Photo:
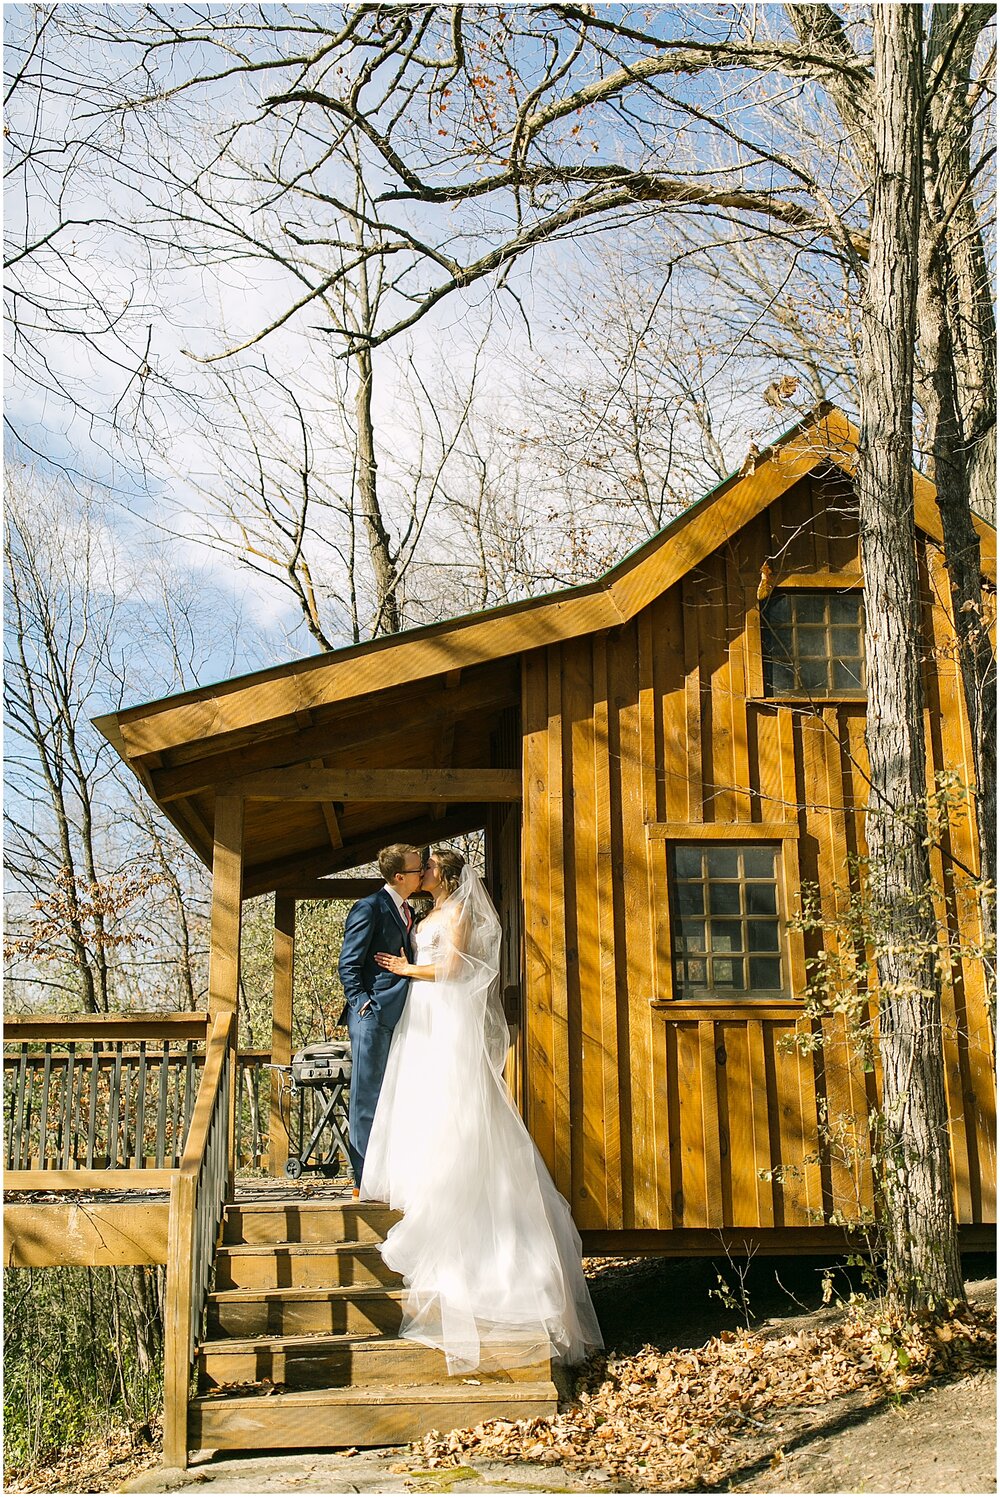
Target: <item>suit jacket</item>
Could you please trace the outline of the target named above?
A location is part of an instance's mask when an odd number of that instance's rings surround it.
[[[398,953],[402,947],[408,960],[412,960],[411,938],[405,927],[405,921],[388,891],[384,887],[355,903],[348,914],[338,968],[347,1004],[338,1022],[344,1023],[349,1011],[356,1012],[369,1001],[378,1013],[380,1022],[390,1028],[394,1027],[402,1013],[410,981],[379,966],[374,959],[376,952]]]

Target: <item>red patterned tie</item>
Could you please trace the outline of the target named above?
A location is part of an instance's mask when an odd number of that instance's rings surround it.
[[[413,920],[411,907],[404,901],[403,906],[406,922],[407,935],[411,932]]]

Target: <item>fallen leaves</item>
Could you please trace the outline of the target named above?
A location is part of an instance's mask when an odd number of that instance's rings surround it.
[[[261,1379],[219,1383],[206,1390],[202,1396],[212,1399],[243,1397],[265,1397],[286,1391],[286,1383],[276,1382],[266,1376]]]
[[[158,1464],[160,1459],[159,1428],[142,1425],[138,1429],[112,1428],[100,1439],[64,1451],[58,1460],[33,1467],[30,1471],[5,1471],[3,1491],[10,1493],[56,1493],[60,1492],[95,1493],[118,1490],[125,1481]]]
[[[428,1435],[409,1447],[431,1469],[458,1464],[461,1458],[563,1465],[568,1471],[583,1472],[599,1468],[626,1489],[685,1492],[705,1482],[719,1483],[745,1459],[747,1437],[769,1440],[770,1459],[780,1463],[785,1435],[778,1413],[818,1413],[849,1394],[869,1405],[915,1391],[937,1378],[994,1364],[995,1314],[968,1308],[946,1322],[910,1322],[865,1309],[789,1334],[768,1335],[766,1331],[727,1331],[696,1350],[663,1351],[648,1347],[633,1355],[596,1359],[582,1370],[574,1403],[550,1419],[488,1421],[470,1430]]]

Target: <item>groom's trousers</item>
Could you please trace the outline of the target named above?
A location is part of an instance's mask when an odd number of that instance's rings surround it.
[[[368,1005],[366,1013],[349,1008],[347,1018],[352,1053],[352,1067],[349,1103],[349,1151],[356,1184],[360,1185],[370,1134],[391,1044],[393,1029],[380,1022],[378,1010]]]

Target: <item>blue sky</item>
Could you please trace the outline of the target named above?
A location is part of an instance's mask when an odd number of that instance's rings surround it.
[[[70,216],[88,222],[54,242],[63,259],[43,262],[43,293],[64,296],[73,276],[81,308],[89,292],[122,321],[87,346],[77,337],[46,334],[47,391],[29,371],[7,378],[7,419],[32,450],[11,453],[107,489],[123,546],[144,544],[151,529],[176,567],[189,568],[253,625],[241,668],[253,666],[260,648],[284,657],[315,647],[279,587],[247,573],[205,542],[210,518],[203,491],[224,489],[235,474],[219,434],[233,415],[218,404],[209,369],[189,356],[211,357],[264,327],[302,286],[291,271],[259,257],[241,257],[231,235],[199,227],[182,253],[173,243],[161,210],[140,206],[152,232],[140,239],[123,228],[152,189],[141,171],[161,158],[182,176],[212,142],[222,143],[229,120],[255,120],[255,89],[228,83],[204,86],[191,103],[188,135],[159,129],[173,105],[166,101],[126,118],[132,134],[127,172],[83,154],[67,188]],[[566,323],[559,286],[571,279],[584,286],[594,257],[588,240],[537,250],[508,273],[503,292],[490,280],[445,300],[394,349],[376,352],[375,416],[387,493],[395,483],[400,504],[420,440],[411,418],[400,419],[415,383],[399,371],[409,357],[429,393],[443,374],[469,368],[485,336],[488,350],[480,382],[487,399],[516,423],[525,392],[524,365],[538,359],[588,385],[600,370],[586,328]],[[338,376],[327,311],[313,303],[236,364],[266,361],[270,374],[293,385],[313,425],[313,440],[333,492],[341,482],[332,388]],[[117,137],[95,110],[125,84],[133,86],[138,45],[112,48],[99,37],[71,44],[53,35],[46,65],[72,79],[73,85],[48,104],[46,128],[113,149]],[[777,372],[736,335],[717,376],[729,394],[728,422],[757,437],[776,424],[773,414],[760,406],[759,391]],[[465,254],[480,248],[502,227],[502,217],[423,205],[398,210],[425,235]],[[727,7],[606,8],[655,27],[666,37],[719,39],[727,26]],[[646,121],[659,112],[665,149],[688,165],[706,130],[664,104],[637,98],[636,117]],[[25,200],[40,228],[52,223],[52,179],[43,172],[16,182],[7,231],[15,230]],[[231,60],[201,43],[190,49],[155,53],[156,87],[170,85],[200,64],[228,66]],[[729,76],[724,86],[703,75],[670,83],[670,88],[701,105],[745,87],[743,75]],[[677,273],[669,294],[677,308],[710,295],[694,260]],[[231,177],[224,209],[252,229],[260,220],[247,206],[261,197]],[[265,158],[271,125],[248,124],[238,138],[238,148]],[[8,45],[24,35],[35,13],[30,6],[6,7]],[[625,149],[606,116],[595,125],[598,155],[611,157]],[[287,402],[275,399],[260,408],[290,442],[295,436]],[[268,19],[310,20],[330,14],[330,7],[270,7]],[[344,174],[332,165],[309,179],[318,189],[340,191]],[[110,7],[110,22],[141,21],[140,9]],[[179,6],[170,13],[178,23],[207,15],[204,8]],[[369,166],[368,188],[374,194],[385,184],[385,172]],[[132,377],[149,339],[149,377]],[[294,202],[267,213],[275,223],[303,207]],[[304,248],[313,280],[324,253]],[[97,327],[86,309],[72,312],[73,325]],[[586,157],[594,130],[571,147]],[[96,28],[104,7],[83,8]],[[305,151],[317,118],[305,116]],[[522,50],[526,73],[532,67],[530,44]],[[780,14],[777,7],[762,7],[766,22]],[[228,16],[231,7],[211,7],[211,15]],[[450,153],[453,140],[445,133],[440,149]],[[261,42],[250,39],[250,55],[260,54]],[[427,270],[410,272],[425,285]],[[385,316],[396,315],[391,293]],[[732,314],[722,301],[719,319]]]

